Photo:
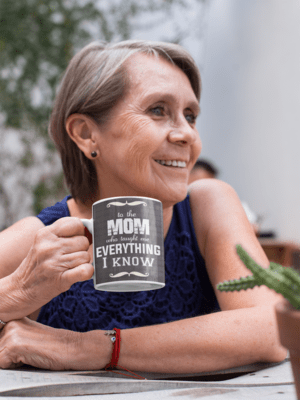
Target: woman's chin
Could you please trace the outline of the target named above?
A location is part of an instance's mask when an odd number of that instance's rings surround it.
[[[188,193],[188,187],[186,186],[185,188],[181,188],[177,190],[174,188],[171,190],[164,192],[160,198],[157,198],[163,203],[167,204],[174,205],[179,202],[183,201],[186,197]]]

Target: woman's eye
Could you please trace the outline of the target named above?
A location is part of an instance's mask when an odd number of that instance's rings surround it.
[[[193,114],[189,114],[185,116],[186,120],[191,124],[194,124],[196,122],[196,118],[198,118]]]
[[[164,108],[161,106],[157,106],[155,107],[150,110],[152,114],[154,114],[156,116],[163,116],[164,114]]]

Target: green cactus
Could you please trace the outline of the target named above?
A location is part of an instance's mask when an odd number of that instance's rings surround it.
[[[300,310],[300,276],[297,271],[290,267],[286,268],[278,264],[271,262],[269,268],[263,268],[254,261],[240,245],[236,246],[238,255],[245,265],[253,274],[252,276],[243,277],[237,280],[226,281],[217,285],[217,289],[221,291],[237,291],[250,289],[256,286],[264,285],[272,289],[281,294],[291,303],[293,307]]]

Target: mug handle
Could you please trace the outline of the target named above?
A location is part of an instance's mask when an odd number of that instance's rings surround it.
[[[93,219],[80,219],[83,224],[88,230],[93,236]]]

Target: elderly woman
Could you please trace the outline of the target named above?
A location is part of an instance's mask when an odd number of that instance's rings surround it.
[[[93,43],[83,49],[72,59],[61,84],[50,122],[50,133],[61,156],[63,168],[71,196],[33,217],[26,218],[1,233],[0,288],[0,317],[3,328],[0,334],[0,367],[7,368],[24,363],[46,369],[102,369],[111,361],[113,344],[105,331],[116,327],[122,329],[119,365],[130,370],[165,372],[194,372],[218,370],[260,361],[282,361],[287,353],[278,343],[273,307],[278,296],[265,288],[227,294],[216,291],[216,283],[246,275],[247,271],[235,254],[235,245],[240,242],[258,262],[267,266],[268,262],[255,236],[237,196],[231,187],[218,180],[204,180],[193,183],[187,196],[189,174],[202,148],[196,126],[196,119],[199,113],[200,79],[198,70],[191,56],[178,45],[156,42],[126,41],[116,44]],[[110,197],[127,195],[151,197],[162,201],[165,245],[166,285],[163,289],[136,293],[114,293],[95,291],[91,278],[93,273],[91,249],[80,218],[92,218],[92,202]]]

